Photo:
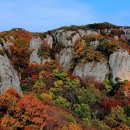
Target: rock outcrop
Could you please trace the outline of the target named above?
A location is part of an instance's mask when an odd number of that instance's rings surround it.
[[[88,77],[95,77],[96,79],[97,80],[102,82],[106,77],[109,72],[109,68],[107,64],[107,61],[103,62],[88,62],[84,64],[81,64],[80,66],[80,64],[76,66],[73,72],[73,75],[83,77],[83,78]]]
[[[7,56],[4,52],[2,45],[0,45],[0,51],[4,53],[2,54],[1,52],[0,57],[0,94],[1,94],[9,88],[12,87],[20,94],[22,95],[22,92],[20,86],[20,79],[16,70],[15,70],[10,62],[10,61]]]
[[[38,37],[33,37],[30,42],[30,46],[29,50],[33,52],[31,53],[30,58],[30,63],[36,63],[40,64],[41,62],[41,60],[38,55],[38,50],[40,47],[40,46],[42,43],[41,39]]]
[[[49,56],[48,58],[43,57],[39,57],[38,54],[38,50],[39,50],[42,43],[42,39],[41,41],[40,37],[33,37],[30,42],[30,46],[29,49],[31,52],[30,59],[30,63],[32,63],[36,64],[34,63],[39,64],[43,64],[50,61],[50,60]]]
[[[47,35],[46,38],[46,40],[50,48],[51,49],[52,49],[53,43],[53,38],[49,35]]]
[[[62,67],[64,71],[69,71],[70,69],[72,57],[72,50],[73,52],[72,48],[67,48],[63,49],[59,54],[56,54],[56,59],[59,60],[59,63]]]
[[[126,40],[130,40],[130,28],[121,27],[120,30],[124,32],[125,33],[121,34],[121,38]]]
[[[130,80],[130,64],[129,55],[127,51],[123,50],[120,50],[110,55],[110,58],[104,62],[90,62],[78,65],[75,66],[73,73],[74,75],[82,77],[93,76],[99,81],[103,81],[107,75],[108,75],[111,73],[113,77],[113,81],[116,81],[114,80],[117,76],[118,77],[123,80]],[[61,52],[55,54],[56,60],[58,60],[64,71],[69,71],[70,69],[71,64],[72,60],[72,55],[75,41],[79,39],[84,36],[92,34],[97,35],[101,33],[101,30],[86,29],[79,29],[75,31],[73,30],[65,30],[64,28],[62,29],[54,30],[50,36],[49,33],[46,37],[47,42],[51,49],[55,44],[61,43],[64,47],[64,49],[60,51]],[[39,40],[33,39],[32,44],[38,44],[34,52],[32,52],[30,59],[31,62],[42,63],[41,60],[37,55],[37,51],[39,47],[39,43],[41,42],[40,38]],[[90,42],[91,45],[94,50],[96,50],[99,45],[100,44],[98,40],[97,40]],[[104,29],[104,33],[109,34],[114,29],[110,28],[112,29]],[[119,39],[121,37],[117,36],[112,37],[115,39]],[[124,35],[129,35],[128,31],[126,31]],[[120,35],[123,36],[123,35],[124,34]]]
[[[2,43],[1,43],[3,48],[8,54],[10,57],[12,54],[12,53],[10,49],[10,46],[14,46],[13,42],[14,40],[13,36],[9,36],[11,37],[5,38],[7,39],[1,38]]]
[[[84,30],[80,29],[77,31],[67,31],[60,29],[62,30],[57,30],[53,32],[52,33],[52,37],[54,38],[52,38],[48,35],[46,36],[47,42],[48,40],[49,45],[52,45],[54,41],[57,45],[57,43],[63,44],[61,45],[65,46],[65,49],[60,52],[57,55],[56,53],[56,58],[59,62],[63,69],[63,70],[68,71],[70,68],[71,61],[72,59],[72,55],[73,49],[72,49],[74,45],[75,41],[82,37],[86,35],[93,34],[97,35],[98,33],[99,35],[99,31],[95,32],[97,31],[89,30]],[[97,47],[98,42],[97,41],[94,43],[92,44],[96,44],[93,46]],[[52,43],[52,39],[54,40]]]
[[[130,57],[129,53],[125,50],[123,49],[119,49],[119,50],[110,55],[109,62],[110,67],[113,79],[114,82],[115,80],[115,78],[120,78],[122,80],[129,80],[130,82]]]
[[[54,41],[62,44],[67,47],[71,47],[74,46],[74,42],[80,38],[86,35],[88,35],[92,34],[96,35],[100,34],[100,32],[98,29],[97,31],[91,30],[84,30],[80,29],[76,31],[69,31],[61,30],[57,30],[52,33],[52,35],[54,39]]]
[[[75,60],[74,64],[75,68],[71,68],[73,69],[73,75],[83,77],[83,78],[88,77],[94,77],[99,81],[103,82],[104,79],[110,74],[112,75],[112,79],[115,83],[115,78],[119,78],[122,80],[129,80],[130,82],[130,56],[127,50],[120,49],[109,56],[104,56],[105,52],[104,52],[98,48],[100,44],[100,38],[104,37],[103,33],[109,37],[114,40],[115,38],[118,42],[118,38],[121,42],[116,44],[125,45],[125,46],[121,48],[124,48],[130,44],[126,44],[130,41],[130,29],[128,28],[121,28],[117,31],[110,27],[101,29],[99,27],[95,29],[95,25],[91,27],[86,26],[82,27],[78,27],[74,26],[68,28],[64,27],[59,29],[52,30],[51,32],[47,33],[46,37],[42,35],[38,36],[40,34],[38,34],[34,37],[31,39],[30,44],[29,50],[31,54],[30,55],[30,63],[39,64],[45,64],[46,62],[50,62],[51,58],[54,60],[58,60],[64,71],[69,71],[73,61],[71,59]],[[0,41],[1,41],[0,48],[0,94],[10,87],[14,87],[18,92],[22,94],[22,91],[21,91],[19,78],[17,72],[13,67],[8,57],[9,56],[10,58],[13,54],[10,49],[10,44],[11,46],[20,39],[15,39],[15,36],[11,36],[7,35],[8,36],[1,36]],[[101,62],[97,62],[95,61],[100,61],[100,57],[99,55],[99,60],[92,59],[88,60],[93,62],[84,62],[86,61],[86,59],[81,59],[87,57],[87,55],[82,57],[78,61],[74,59],[73,58],[73,56],[74,46],[77,40],[82,40],[85,44],[85,40],[88,40],[86,36],[86,35],[90,35],[93,34],[92,36],[94,36],[95,40],[88,39],[90,40],[88,50],[91,49],[94,51],[100,51],[103,56],[105,60]],[[47,49],[42,46],[43,41],[48,44]],[[123,38],[128,42],[124,43],[122,42],[124,41],[119,38]],[[75,63],[77,62],[75,61],[80,62],[81,61],[86,63]],[[27,41],[33,36],[31,35],[30,35],[28,40]],[[44,38],[43,39],[42,41],[40,37]],[[47,51],[45,53],[45,55],[43,51]],[[78,51],[83,51],[82,49]],[[8,53],[8,56],[7,55],[6,53]],[[77,55],[79,54],[78,52]]]
[[[103,62],[104,63],[98,62],[90,62],[83,64],[79,65],[78,64],[75,68],[73,72],[73,74],[77,76],[84,77],[84,78],[88,76],[94,76],[97,80],[102,82],[105,78],[107,75],[111,73],[113,82],[115,82],[116,77],[117,78],[120,78],[123,82],[123,80],[127,80],[130,81],[130,56],[128,52],[126,51],[128,50],[120,49],[119,50],[110,55],[109,61]]]

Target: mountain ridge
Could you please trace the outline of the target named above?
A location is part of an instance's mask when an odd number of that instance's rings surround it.
[[[80,30],[81,29],[87,27],[88,27],[90,30],[92,25],[92,27],[105,24],[105,25],[109,27],[106,28],[114,27],[117,28],[121,27],[130,28],[130,26],[126,25],[122,26],[124,25],[118,25],[107,22],[102,22],[100,23],[96,23],[81,25],[73,25],[63,26],[56,28],[52,29],[48,29],[48,31],[43,32],[45,31],[41,32],[42,31],[38,32],[39,31],[35,32],[24,29],[26,28],[19,27],[21,28],[17,27],[15,29],[15,27],[11,29],[3,31],[0,31],[1,32],[5,32],[17,29],[22,30],[29,31],[27,32],[40,33],[45,33],[49,31],[52,31],[66,28],[70,28],[73,27],[71,28],[76,27],[78,28],[78,26]],[[97,28],[98,27],[94,28],[97,29]]]

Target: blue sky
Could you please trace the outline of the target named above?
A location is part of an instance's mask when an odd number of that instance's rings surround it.
[[[109,22],[118,25],[129,25],[130,27],[130,0],[0,0],[0,31],[10,30],[11,29],[17,27],[23,28],[30,31],[37,32],[42,32],[53,29],[63,26],[74,25],[82,25],[91,23],[104,22]]]

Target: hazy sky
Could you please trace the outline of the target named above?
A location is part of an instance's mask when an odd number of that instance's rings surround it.
[[[41,32],[56,28],[58,27],[70,25],[82,25],[90,23],[104,22],[108,22],[119,25],[130,25],[130,0],[0,0],[0,31],[3,31],[18,27],[23,28],[30,31],[37,31],[37,32],[41,31]]]

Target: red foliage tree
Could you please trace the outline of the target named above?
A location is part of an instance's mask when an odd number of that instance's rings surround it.
[[[51,130],[53,129],[54,130],[62,129],[64,126],[68,126],[69,124],[68,120],[67,119],[68,117],[67,112],[60,110],[57,108],[52,106],[52,104],[46,105],[42,104],[46,102],[43,101],[43,102],[37,98],[31,95],[20,97],[15,90],[11,89],[10,89],[1,96],[0,97],[0,108],[4,108],[7,110],[5,111],[1,109],[1,111],[4,111],[2,117],[0,117],[0,126],[1,130],[3,129],[8,130],[20,129],[27,130],[38,130],[42,129]],[[71,128],[75,128],[77,127],[78,129],[78,125],[76,125]]]
[[[107,99],[103,99],[100,101],[100,105],[104,107],[104,108],[111,109],[111,108],[116,106],[121,104],[120,103],[118,100],[117,100],[113,98],[105,98]]]

